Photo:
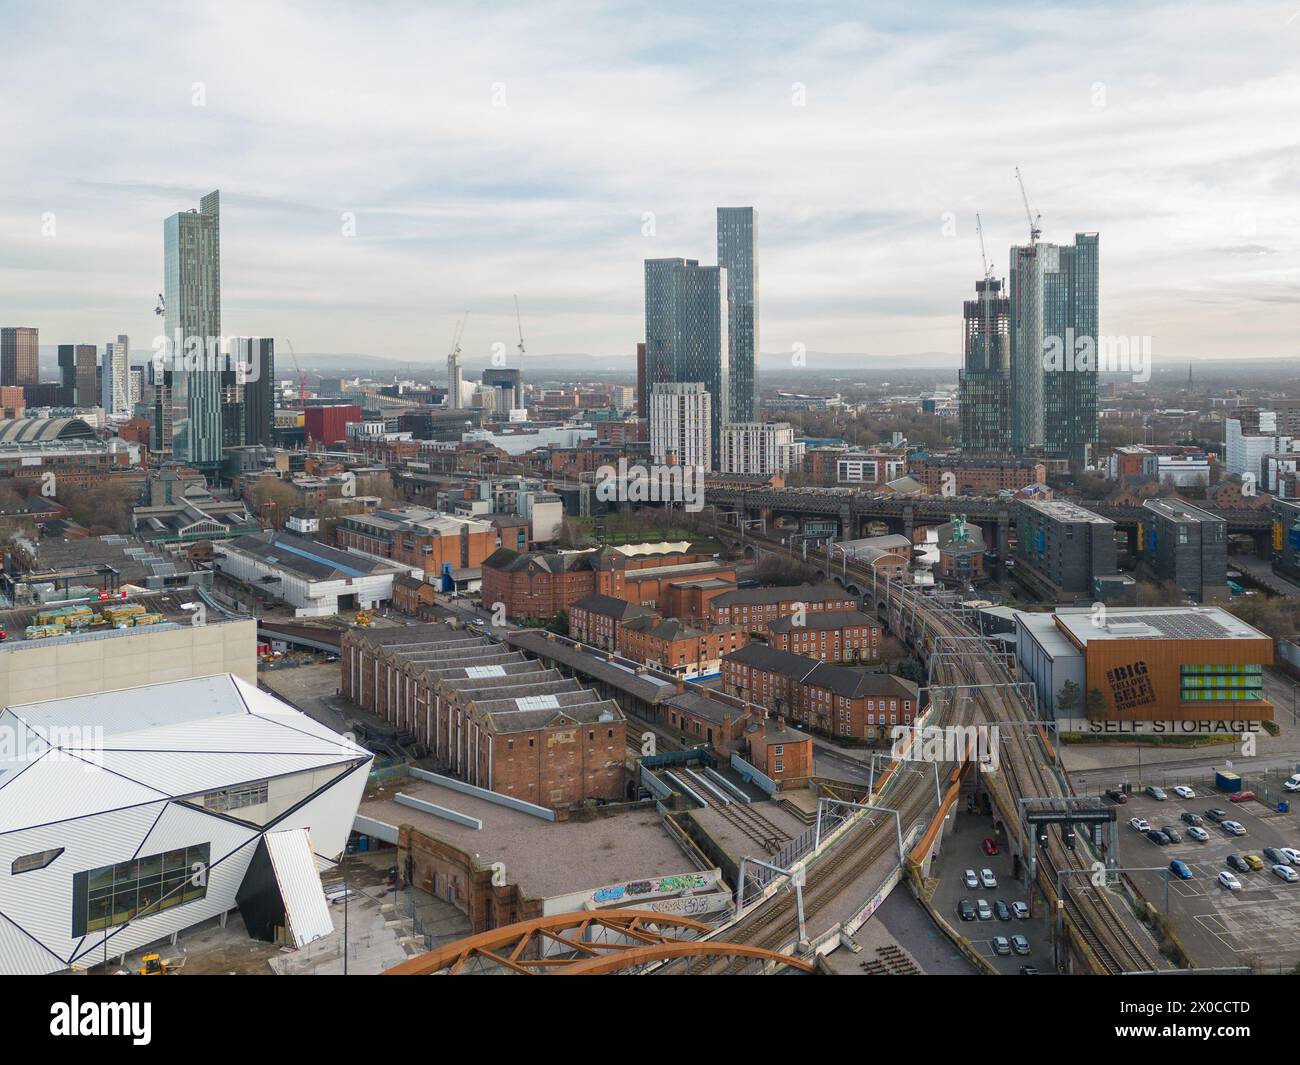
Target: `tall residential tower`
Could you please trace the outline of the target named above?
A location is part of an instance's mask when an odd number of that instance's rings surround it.
[[[1001,292],[1002,282],[991,277],[976,282],[977,298],[963,303],[963,367],[959,374],[960,447],[963,451],[972,454],[1005,454],[1011,452],[1011,383],[1009,330],[1010,302]]]
[[[155,383],[154,450],[181,462],[210,467],[220,464],[223,443],[222,420],[223,392],[221,338],[220,239],[218,190],[201,198],[199,209],[175,214],[164,221],[165,297],[165,327],[172,354]]]
[[[758,225],[754,207],[717,208],[717,263],[727,271],[729,311],[729,406],[724,420],[735,423],[747,423],[757,421],[761,411],[758,383],[759,337],[758,320]]]
[[[1083,465],[1097,437],[1098,327],[1098,234],[1077,233],[1074,245],[1057,245],[1039,242],[1012,247],[1009,286],[1012,419],[1011,442],[1014,451],[1041,450]]]

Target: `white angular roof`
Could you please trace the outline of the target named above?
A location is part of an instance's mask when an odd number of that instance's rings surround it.
[[[251,781],[370,758],[369,752],[265,692],[229,673],[97,694],[11,706],[0,713],[0,833],[209,791]]]

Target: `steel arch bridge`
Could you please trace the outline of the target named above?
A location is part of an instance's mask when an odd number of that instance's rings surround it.
[[[702,940],[713,928],[694,919],[639,910],[611,909],[547,916],[507,925],[453,942],[388,969],[383,975],[467,975],[471,974],[564,975],[636,974],[662,962],[691,957],[727,957],[751,962],[756,973],[776,964],[778,971],[807,974],[816,971],[810,962],[747,944]]]

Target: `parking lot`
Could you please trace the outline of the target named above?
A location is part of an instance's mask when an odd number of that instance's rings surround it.
[[[1272,872],[1267,859],[1262,870],[1247,872],[1233,870],[1225,863],[1229,854],[1260,854],[1264,847],[1300,847],[1300,827],[1293,812],[1282,814],[1257,802],[1233,803],[1222,793],[1198,790],[1196,799],[1182,799],[1166,788],[1166,802],[1137,793],[1116,810],[1120,820],[1120,862],[1123,867],[1154,867],[1166,869],[1173,858],[1183,860],[1193,872],[1191,881],[1168,877],[1169,911],[1176,933],[1197,967],[1256,965],[1266,972],[1290,968],[1300,962],[1300,883],[1285,883]],[[1206,818],[1203,825],[1210,837],[1202,843],[1189,837],[1182,813],[1202,814],[1210,807],[1221,809],[1246,829],[1246,835],[1237,838]],[[1149,902],[1164,910],[1167,878],[1160,872],[1145,872],[1130,875]],[[1132,817],[1144,817],[1154,829],[1173,825],[1183,841],[1165,846],[1156,845],[1127,824]],[[1234,893],[1217,882],[1220,871],[1233,871],[1243,888]]]
[[[1051,934],[1042,899],[1012,878],[1012,860],[1001,837],[994,837],[1000,850],[997,855],[987,856],[980,847],[982,839],[994,836],[991,816],[967,813],[955,812],[955,829],[943,840],[941,852],[935,866],[939,881],[933,901],[936,908],[950,925],[969,940],[976,951],[986,958],[1000,973],[1014,975],[1025,965],[1034,966],[1042,975],[1053,974]],[[983,898],[992,909],[1000,899],[1009,907],[1013,901],[1021,901],[1030,906],[1031,918],[1002,920],[995,914],[988,919],[965,921],[958,914],[958,903],[967,898],[972,904]],[[1030,953],[1026,956],[997,956],[991,942],[998,935],[1009,939],[1013,935],[1022,935],[1029,941]],[[977,876],[987,867],[997,878],[996,888],[967,888],[963,878],[966,870],[973,870]]]

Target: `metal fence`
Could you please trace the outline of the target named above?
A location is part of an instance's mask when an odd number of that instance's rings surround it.
[[[1127,781],[1135,793],[1141,793],[1144,788],[1154,785],[1169,793],[1174,786],[1183,785],[1191,787],[1197,793],[1197,799],[1229,799],[1229,794],[1218,789],[1215,771],[1199,767],[1182,771],[1170,767],[1164,768],[1157,765],[1141,771],[1140,778]],[[1254,792],[1256,801],[1277,810],[1280,801],[1293,805],[1300,802],[1300,792],[1293,793],[1286,790],[1282,784],[1297,771],[1293,768],[1265,768],[1254,770],[1247,764],[1235,764],[1232,771],[1241,777],[1242,790]],[[1072,774],[1076,794],[1101,796],[1108,790],[1121,787],[1125,781],[1116,778],[1123,775],[1101,769]]]

